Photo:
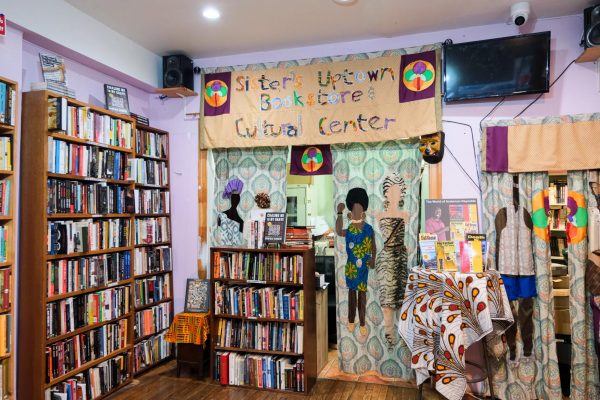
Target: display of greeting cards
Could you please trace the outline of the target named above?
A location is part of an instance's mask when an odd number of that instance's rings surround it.
[[[458,271],[458,267],[456,253],[456,247],[454,241],[438,241],[436,244],[436,252],[437,266],[439,271]]]
[[[419,233],[419,245],[421,253],[422,265],[423,268],[432,269],[437,269],[436,250],[437,235],[428,233]]]

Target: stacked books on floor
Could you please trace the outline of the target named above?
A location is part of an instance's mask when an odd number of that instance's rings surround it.
[[[263,356],[259,355],[243,354],[232,352],[217,352],[215,358],[216,364],[214,370],[215,374],[214,379],[222,384],[228,385],[249,386],[260,388],[299,392],[305,392],[304,359],[297,359],[295,362],[293,358],[278,356]]]
[[[285,245],[296,248],[305,248],[307,249],[312,247],[312,242],[310,234],[310,230],[315,227],[301,227],[287,226],[286,229]]]
[[[295,321],[304,319],[304,294],[303,290],[292,290],[284,288],[277,288],[271,287],[261,288],[242,286],[228,286],[217,282],[215,285],[215,314],[220,315],[233,315],[257,318],[267,318],[291,320]]]
[[[163,360],[171,355],[173,345],[165,340],[166,331],[160,334],[145,340],[141,341],[134,346],[134,372],[138,372]]]
[[[229,253],[213,252],[213,270],[214,276],[229,279],[240,279],[258,281],[266,281],[289,282],[301,284],[303,280],[304,263],[302,255],[286,255],[282,253],[261,253],[239,252]]]

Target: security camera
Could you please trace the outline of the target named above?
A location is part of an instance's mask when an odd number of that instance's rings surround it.
[[[517,26],[521,26],[527,22],[530,12],[530,6],[529,2],[521,2],[511,5],[511,18],[510,22]]]

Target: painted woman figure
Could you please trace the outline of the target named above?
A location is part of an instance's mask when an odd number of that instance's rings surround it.
[[[217,224],[220,228],[220,233],[221,245],[226,246],[240,246],[242,237],[243,225],[243,221],[236,210],[240,202],[240,194],[243,188],[243,182],[235,176],[227,184],[222,195],[223,198],[229,198],[231,205],[229,209],[218,214]]]
[[[348,289],[348,332],[354,332],[357,307],[358,309],[361,336],[367,335],[366,320],[367,291],[368,269],[374,266],[376,252],[373,228],[365,221],[369,200],[366,191],[361,188],[353,188],[348,193],[346,199],[346,205],[349,211],[348,218],[350,222],[347,229],[343,229],[343,219],[344,203],[339,203],[337,207],[336,232],[339,236],[345,237],[346,244],[347,262],[345,268],[346,285]]]
[[[376,270],[380,284],[380,304],[383,310],[384,319],[385,337],[388,347],[392,348],[398,341],[394,326],[395,314],[402,304],[408,274],[407,269],[407,250],[404,242],[406,222],[408,218],[407,212],[403,210],[406,191],[406,183],[397,173],[385,178],[383,184],[383,194],[385,198],[384,211],[376,216],[379,221],[384,246],[377,256]]]

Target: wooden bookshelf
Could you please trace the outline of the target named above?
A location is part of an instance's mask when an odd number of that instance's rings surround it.
[[[582,54],[576,59],[576,63],[594,62],[598,60],[600,60],[600,47],[593,47],[591,48],[586,48]]]
[[[216,379],[218,355],[225,352],[251,356],[261,355],[280,359],[289,358],[294,365],[301,358],[304,362],[304,391],[292,391],[275,388],[261,388],[248,385],[246,381],[234,386],[281,393],[300,394],[309,395],[316,381],[317,375],[316,318],[315,267],[315,259],[314,250],[286,248],[278,249],[252,249],[224,247],[212,248],[210,252],[211,268],[211,313],[213,317],[211,321],[211,378],[215,384],[221,384]],[[249,287],[258,289],[271,288],[276,290],[295,291],[302,289],[304,301],[303,308],[304,319],[289,319],[258,316],[245,316],[242,312],[234,314],[216,313],[217,296],[216,289],[216,284],[239,287]],[[269,323],[288,324],[289,329],[297,329],[302,325],[303,333],[302,352],[266,350],[244,347],[221,346],[219,334],[219,321],[235,321],[244,323],[249,322],[269,324]],[[227,254],[265,255],[267,257],[281,257],[302,256],[302,266],[303,282],[299,283],[270,280],[257,280],[231,279],[227,277],[222,277],[220,268],[216,264],[219,256]]]
[[[134,377],[148,371],[162,363],[174,354],[174,345],[164,342],[164,336],[168,327],[164,327],[151,334],[143,335],[134,334]],[[165,163],[167,170],[170,170],[169,157],[170,152],[169,145],[169,132],[149,126],[140,125],[136,127],[136,138],[135,157],[140,159]],[[168,218],[169,232],[171,223],[170,216],[170,194],[168,185],[150,185],[136,182],[135,187],[136,204],[139,196],[142,191],[152,192],[166,197],[166,203],[162,210],[145,210],[136,206],[135,221],[151,218]],[[173,277],[172,268],[173,262],[171,253],[169,270],[141,273],[134,273],[134,280],[157,279],[162,276],[167,279],[171,292],[165,295],[162,299],[135,307],[136,314],[163,304],[168,304],[169,310],[169,326],[172,321],[174,308],[173,299]],[[150,244],[144,243],[135,243],[135,253],[152,251],[159,247],[167,247],[171,249],[170,236],[167,240]],[[150,349],[149,353],[143,353],[144,346]],[[147,354],[152,354],[152,360],[146,360]],[[154,141],[144,140],[149,138],[155,138]]]
[[[95,398],[103,398],[131,381],[133,375],[134,305],[133,273],[134,269],[134,213],[104,214],[82,213],[48,214],[48,178],[62,182],[101,183],[118,186],[133,192],[134,182],[123,179],[106,179],[48,172],[49,139],[59,140],[70,145],[83,145],[103,151],[119,151],[125,167],[129,158],[133,157],[135,146],[135,122],[132,118],[114,113],[73,99],[67,99],[68,106],[87,109],[96,115],[105,116],[131,124],[131,149],[97,142],[68,135],[64,132],[50,131],[48,123],[49,115],[49,99],[62,97],[50,91],[34,91],[23,94],[21,181],[20,237],[19,288],[19,345],[24,351],[19,352],[17,367],[17,396],[24,399],[43,399],[46,391],[77,375],[85,373],[103,362],[124,355],[128,356],[122,383]],[[56,376],[48,384],[46,349],[81,334],[127,319],[125,346],[86,363],[60,376]],[[129,225],[125,246],[60,254],[48,254],[48,224],[70,221],[78,222],[84,219],[102,223],[105,219],[128,221]],[[46,337],[47,325],[46,306],[84,297],[106,290],[129,291],[127,302],[122,305],[123,314],[115,318],[83,326],[59,335]],[[63,260],[70,261],[80,257],[107,256],[116,257],[120,253],[119,257],[130,254],[129,277],[125,273],[126,259],[117,260],[123,268],[113,282],[108,281],[96,287],[48,296],[49,269],[48,262]]]
[[[156,93],[166,97],[173,98],[178,98],[198,96],[198,94],[192,90],[186,87],[176,87],[174,88],[160,88],[156,89]]]
[[[15,175],[18,170],[18,157],[14,150],[18,141],[19,110],[20,106],[19,98],[20,94],[17,82],[0,76],[0,81],[6,89],[6,100],[11,102],[11,112],[9,116],[8,104],[4,105],[6,112],[6,119],[0,123],[0,138],[11,141],[10,151],[8,155],[11,164],[9,168],[0,168],[0,182],[10,186],[10,193],[4,201],[8,201],[8,215],[0,216],[0,224],[6,231],[5,254],[0,261],[0,274],[9,274],[8,282],[4,284],[8,286],[8,306],[1,306],[2,318],[7,318],[7,332],[0,332],[0,336],[7,344],[6,353],[0,356],[0,365],[2,365],[2,374],[0,378],[4,383],[1,395],[3,399],[15,399],[13,387],[14,375],[16,360],[14,343],[16,339],[15,330],[17,322],[13,315],[14,297],[16,291],[15,282],[15,273],[13,265],[15,258],[15,238],[17,222],[15,220],[16,199],[15,195],[17,191]]]

